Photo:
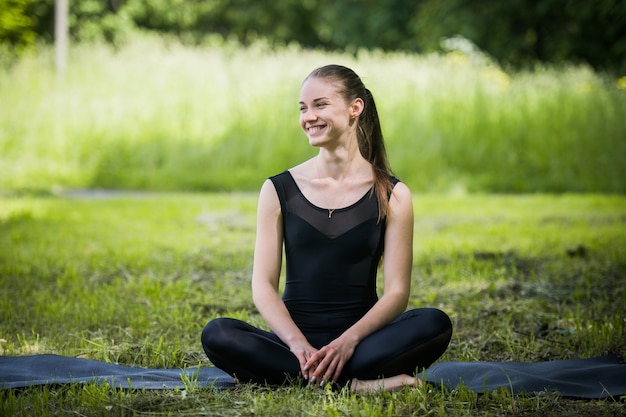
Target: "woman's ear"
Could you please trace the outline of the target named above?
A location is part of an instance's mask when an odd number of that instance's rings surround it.
[[[354,118],[358,117],[363,112],[364,106],[364,101],[360,98],[356,98],[352,103],[350,106],[350,115],[353,119]]]

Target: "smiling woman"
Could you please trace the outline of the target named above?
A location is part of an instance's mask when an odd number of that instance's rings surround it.
[[[439,309],[423,308],[406,311],[410,290],[413,226],[412,198],[409,188],[392,175],[386,155],[382,133],[373,97],[353,71],[343,66],[329,65],[315,70],[305,79],[300,92],[300,124],[312,147],[320,148],[317,156],[267,180],[261,190],[258,207],[256,240],[252,284],[254,304],[270,328],[269,332],[235,319],[221,318],[209,321],[202,334],[202,346],[212,362],[241,381],[279,385],[302,378],[312,386],[324,387],[328,383],[351,387],[354,391],[392,390],[422,384],[414,375],[416,370],[426,368],[443,354],[451,338],[452,326],[449,317]],[[378,299],[376,280],[384,249],[383,294]],[[284,292],[279,294],[283,247],[286,254],[286,280]]]

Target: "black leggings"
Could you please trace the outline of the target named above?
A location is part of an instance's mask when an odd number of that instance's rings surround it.
[[[345,366],[338,384],[343,385],[353,378],[365,380],[404,374],[412,374],[418,369],[427,368],[444,353],[452,336],[452,325],[448,316],[440,310],[431,308],[421,308],[405,312],[388,325],[365,338],[356,348],[352,357]],[[204,328],[201,339],[203,347],[208,357],[214,365],[232,375],[240,381],[274,385],[282,385],[297,378],[300,374],[300,366],[296,357],[276,334],[262,330],[239,320],[227,318],[220,318],[210,321]],[[319,334],[306,334],[307,340],[318,349],[327,344],[339,335]]]

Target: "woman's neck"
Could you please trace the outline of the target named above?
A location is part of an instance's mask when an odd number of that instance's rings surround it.
[[[315,162],[319,175],[323,177],[331,177],[336,180],[344,180],[349,176],[353,176],[370,164],[362,156],[355,141],[349,143],[348,146],[342,146],[330,149],[326,148],[321,148]]]

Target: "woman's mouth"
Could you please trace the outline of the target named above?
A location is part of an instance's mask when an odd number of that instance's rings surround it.
[[[314,126],[311,126],[307,127],[307,133],[310,135],[315,135],[327,127],[324,125],[318,125]]]

